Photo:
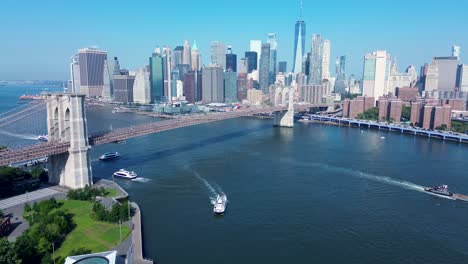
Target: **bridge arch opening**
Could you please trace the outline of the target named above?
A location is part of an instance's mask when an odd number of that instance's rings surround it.
[[[66,141],[69,141],[70,139],[70,111],[68,107],[65,112],[64,125],[64,132],[63,136]]]
[[[54,111],[53,118],[53,126],[51,130],[51,135],[49,135],[53,138],[55,138],[59,130],[59,111],[57,106]]]
[[[287,105],[289,102],[289,92],[284,92],[284,105]]]
[[[283,101],[282,103],[282,92],[278,92],[280,93],[277,93],[276,98],[276,105],[282,105]]]

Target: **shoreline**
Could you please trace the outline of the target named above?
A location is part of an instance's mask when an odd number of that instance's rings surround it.
[[[366,125],[362,126],[356,125],[353,126],[349,121],[343,120],[343,122],[344,123],[338,123],[331,121],[309,120],[299,120],[296,122],[307,124],[321,124],[334,126],[339,127],[346,127],[362,129],[365,128],[369,130],[373,130],[391,132],[400,133],[400,134],[416,136],[421,137],[425,137],[431,139],[436,139],[449,142],[463,144],[468,144],[468,141],[458,140],[452,139],[450,138],[451,134],[447,134],[445,138],[441,136],[430,136],[430,134],[414,133],[405,133],[401,128],[399,129],[387,129],[379,127],[374,124],[370,125]],[[344,122],[348,122],[348,124],[345,124]]]
[[[25,194],[7,198],[0,200],[0,204],[3,204],[2,208],[5,214],[12,219],[12,223],[15,227],[6,238],[11,242],[12,242],[30,227],[26,220],[22,217],[25,204],[47,200],[53,197],[59,200],[67,200],[66,193],[68,190],[57,185],[55,185]],[[154,261],[144,258],[143,247],[141,211],[139,205],[135,202],[131,202],[132,207],[135,209],[135,213],[131,220],[130,225],[131,233],[129,237],[109,250],[115,250],[122,253],[126,252],[126,258],[131,258],[134,263],[150,264]],[[106,179],[97,179],[97,180],[93,187],[99,187],[110,188],[119,192],[118,196],[112,197],[113,200],[117,200],[129,198],[129,194],[117,183]],[[130,239],[132,243],[128,244],[126,242]]]

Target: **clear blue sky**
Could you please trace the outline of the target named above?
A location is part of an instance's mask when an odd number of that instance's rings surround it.
[[[267,32],[277,32],[279,60],[287,60],[289,68],[292,62],[294,25],[299,16],[299,0],[277,1],[263,1],[241,0],[231,1],[209,0],[194,1],[182,0],[121,1],[89,0],[5,0],[0,2],[0,79],[55,79],[64,80],[69,78],[69,60],[79,47],[96,46],[109,52],[109,56],[118,56],[122,67],[133,69],[144,66],[156,45],[174,47],[183,43],[184,39],[196,40],[206,63],[209,58],[209,43],[213,40],[219,40],[231,45],[236,53],[241,54],[248,49],[250,39],[266,40]],[[320,33],[332,42],[332,60],[331,71],[334,72],[334,57],[344,54],[348,56],[348,73],[362,74],[362,58],[366,52],[384,49],[397,57],[400,70],[412,63],[418,67],[435,56],[449,55],[452,44],[456,44],[462,47],[462,59],[468,57],[463,54],[468,51],[468,15],[468,0],[421,1],[396,0],[390,1],[360,0],[330,0],[324,1],[304,0],[304,19],[307,24],[307,49],[310,49],[310,38],[313,33]]]

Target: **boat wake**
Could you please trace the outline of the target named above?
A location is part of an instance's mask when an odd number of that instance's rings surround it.
[[[2,130],[0,130],[0,134],[1,134],[17,138],[27,140],[37,140],[38,136],[27,134],[20,134],[12,133]]]
[[[287,160],[282,161],[288,161],[293,163],[299,166],[305,166],[318,167],[326,170],[338,172],[345,174],[351,175],[358,178],[365,179],[385,184],[399,187],[410,190],[427,193],[424,189],[426,187],[407,181],[395,179],[385,176],[371,174],[359,171],[341,167],[331,165],[322,163],[317,163],[313,162],[309,163],[299,162]]]
[[[135,182],[146,183],[151,182],[152,180],[148,178],[138,177],[138,178],[131,180]]]
[[[198,180],[200,180],[210,193],[209,195],[210,203],[214,205],[218,196],[218,195],[222,197],[222,199],[227,200],[226,196],[219,186],[216,184],[211,184],[197,172],[195,171],[193,171],[194,175],[196,176]]]

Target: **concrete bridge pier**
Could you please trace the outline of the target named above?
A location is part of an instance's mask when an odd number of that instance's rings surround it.
[[[294,90],[290,88],[278,87],[275,91],[275,105],[287,105],[288,109],[283,111],[275,112],[273,123],[274,127],[285,127],[292,128],[294,125]]]
[[[84,103],[86,97],[82,95],[49,94],[46,96],[47,110],[47,122],[49,143],[70,142],[70,146],[68,153],[49,156],[48,160],[49,180],[52,184],[56,184],[73,189],[82,188],[87,185],[93,185],[90,157],[89,152],[90,146],[88,141],[86,116]]]

